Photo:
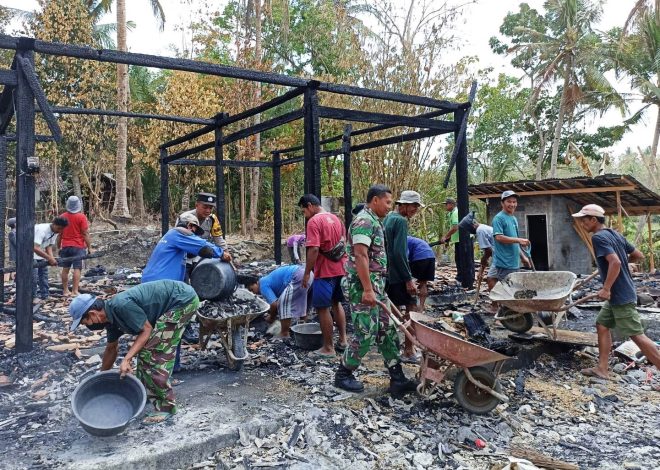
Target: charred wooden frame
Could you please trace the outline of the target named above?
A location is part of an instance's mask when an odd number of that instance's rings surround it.
[[[452,163],[456,162],[459,186],[458,199],[460,216],[467,214],[467,152],[465,142],[466,116],[474,98],[474,85],[468,102],[458,103],[419,96],[330,83],[192,60],[109,50],[0,35],[0,49],[16,50],[11,69],[0,70],[0,84],[5,85],[0,98],[0,179],[6,171],[7,141],[16,141],[17,231],[17,252],[16,351],[21,352],[32,350],[32,242],[35,222],[34,179],[28,168],[28,159],[34,155],[35,141],[60,141],[61,134],[56,115],[77,114],[163,120],[203,126],[198,129],[164,143],[160,147],[162,233],[169,229],[169,165],[214,166],[216,179],[215,190],[218,200],[218,215],[224,226],[224,168],[241,167],[271,168],[273,172],[274,228],[274,252],[277,263],[281,263],[281,166],[304,162],[304,191],[321,196],[321,159],[342,154],[344,173],[344,200],[347,225],[351,219],[351,152],[450,133],[454,134],[456,142]],[[198,73],[283,86],[291,89],[271,100],[232,116],[221,112],[210,118],[186,117],[55,106],[48,104],[35,72],[34,53]],[[303,120],[304,142],[301,146],[273,151],[271,161],[245,161],[224,159],[224,149],[226,145],[299,119]],[[319,105],[319,93],[332,93],[414,105],[433,110],[416,116],[397,115],[323,106]],[[302,96],[302,107],[226,134],[227,127],[288,102]],[[354,130],[349,123],[342,134],[320,140],[320,119],[377,124],[367,128]],[[351,138],[396,127],[419,129],[404,134],[352,145]],[[50,136],[36,135],[34,125],[36,112],[41,112],[51,132]],[[212,133],[213,140],[176,152],[174,147]],[[214,157],[211,161],[185,158],[214,148]],[[16,116],[16,136],[6,135],[8,125]],[[324,144],[341,141],[341,148],[322,151]],[[0,211],[6,205],[6,194],[0,187]],[[448,114],[453,114],[453,121],[433,119]],[[4,240],[5,226],[0,223],[0,239]],[[0,261],[4,271],[4,259],[0,254]]]

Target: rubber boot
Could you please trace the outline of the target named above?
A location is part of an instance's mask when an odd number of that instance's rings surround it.
[[[399,364],[388,368],[390,376],[390,385],[388,392],[393,396],[398,397],[402,396],[406,393],[416,391],[418,385],[418,381],[408,379],[403,372],[401,364]]]
[[[352,371],[340,364],[339,368],[336,372],[334,382],[335,386],[344,390],[351,392],[362,392],[364,388],[363,384],[354,377]]]

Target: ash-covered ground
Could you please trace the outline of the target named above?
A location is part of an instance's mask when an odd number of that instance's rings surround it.
[[[256,468],[347,468],[367,469],[444,468],[486,469],[503,468],[512,457],[525,457],[541,466],[560,468],[653,468],[660,466],[660,400],[658,371],[614,354],[612,361],[612,381],[581,376],[580,368],[595,365],[595,348],[591,347],[598,302],[574,309],[560,328],[585,333],[571,342],[555,343],[532,337],[514,339],[487,314],[489,301],[483,294],[475,305],[473,292],[455,286],[452,268],[440,267],[426,310],[428,325],[466,337],[464,315],[478,313],[491,331],[477,341],[516,356],[499,378],[503,392],[510,399],[482,417],[462,410],[453,397],[452,375],[427,397],[412,394],[398,401],[387,394],[388,375],[376,350],[370,353],[357,374],[367,387],[363,394],[349,394],[332,386],[339,359],[319,359],[295,346],[295,341],[272,338],[265,333],[268,324],[259,318],[252,323],[247,345],[250,358],[240,373],[230,371],[220,341],[214,336],[203,351],[196,345],[184,345],[182,383],[174,388],[182,404],[182,412],[165,424],[151,427],[135,422],[122,434],[107,441],[90,438],[80,427],[70,411],[70,395],[84,374],[99,368],[106,335],[81,329],[68,334],[67,299],[57,296],[56,286],[50,299],[40,306],[35,324],[35,350],[17,356],[13,347],[14,316],[0,314],[0,468],[101,468],[105,460],[111,468],[141,468],[116,459],[126,446],[147,446],[176,437],[177,444],[204,445],[183,459],[169,458],[157,468],[251,469]],[[100,240],[99,245],[117,244],[115,258],[94,260],[101,266],[83,281],[83,290],[108,295],[139,282],[139,271],[159,234],[147,230]],[[659,314],[660,276],[636,275],[636,279],[650,338],[660,340]],[[263,257],[267,244],[241,243],[242,266],[265,273],[273,266],[267,261],[248,266],[253,259]],[[235,430],[237,435],[227,441],[204,441],[222,425]],[[75,449],[93,448],[95,463],[85,467]],[[576,299],[595,291],[599,284],[595,280],[576,293]],[[251,419],[261,419],[267,426],[247,428],[244,424]],[[406,364],[405,373],[413,377],[419,367]],[[131,339],[124,337],[120,354],[125,353]]]

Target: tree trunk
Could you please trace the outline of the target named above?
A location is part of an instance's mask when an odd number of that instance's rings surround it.
[[[127,176],[126,172],[127,152],[127,128],[128,120],[124,117],[119,117],[117,123],[117,144],[115,168],[116,192],[112,215],[120,217],[130,218],[130,214],[127,202]],[[128,66],[124,64],[117,64],[117,99],[118,111],[124,112],[128,112]],[[126,0],[117,0],[116,6],[117,10],[117,44],[119,51],[127,51],[126,32]]]
[[[144,195],[143,186],[141,178],[141,166],[138,164],[134,164],[132,168],[131,176],[132,184],[131,184],[133,192],[134,197],[134,201],[133,212],[136,217],[141,218],[145,215],[144,199]]]
[[[245,174],[245,168],[239,168],[240,182],[240,210],[241,232],[243,236],[247,235],[246,213],[245,206],[246,201]]]
[[[535,179],[539,180],[542,179],[543,167],[543,163],[545,155],[546,143],[546,137],[536,116],[532,116],[535,126],[537,132],[539,137],[539,153],[538,153],[536,170]]]
[[[651,168],[654,179],[657,180],[658,176],[657,153],[658,146],[660,135],[660,105],[658,108],[652,146],[651,149]],[[655,190],[660,189],[656,187]]]
[[[72,170],[72,179],[73,191],[74,195],[78,197],[83,202],[81,183],[80,178],[80,171],[77,165],[74,165]]]
[[[570,71],[570,64],[568,64],[564,75],[564,80],[560,104],[553,140],[551,159],[550,179],[556,177],[557,164],[560,140],[566,106],[568,91]]]
[[[260,169],[256,167],[251,169],[250,209],[249,214],[249,236],[253,241],[255,231],[258,225],[258,206],[260,178]],[[262,31],[261,8],[261,0],[255,0],[254,4],[255,20],[255,59],[257,71],[261,69],[262,42],[261,37]],[[254,140],[254,160],[260,160],[261,149],[260,134],[256,134]],[[254,101],[253,105],[255,106],[259,104],[261,100],[261,84],[256,81],[255,86]],[[254,125],[261,123],[261,114],[254,115]]]
[[[190,207],[190,186],[186,186],[182,195],[181,204],[181,212],[189,211]]]

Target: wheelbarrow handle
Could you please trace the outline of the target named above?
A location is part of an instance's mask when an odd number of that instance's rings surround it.
[[[402,318],[401,312],[392,303],[388,298],[389,306],[382,302],[376,299],[376,304],[382,308],[386,312],[390,318],[395,324],[416,347],[422,348],[422,346],[403,323]]]
[[[598,298],[598,294],[596,293],[584,297],[574,302],[573,303],[563,307],[560,311],[566,311],[573,307],[586,302],[593,299]]]
[[[582,280],[573,287],[572,291],[575,291],[582,287],[585,284],[594,278],[599,272],[600,271],[596,270],[586,278]]]

